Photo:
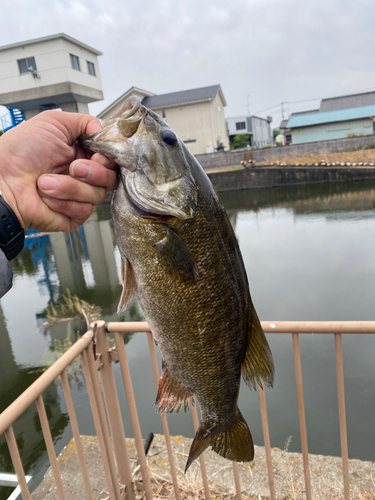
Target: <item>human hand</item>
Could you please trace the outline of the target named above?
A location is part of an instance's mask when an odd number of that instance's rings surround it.
[[[8,131],[0,137],[0,190],[5,201],[10,205],[24,229],[33,228],[45,232],[58,231],[70,232],[83,223],[91,215],[94,205],[103,202],[108,190],[116,189],[118,182],[114,161],[99,154],[91,156],[81,148],[76,141],[77,137],[84,133],[93,133],[102,129],[98,119],[89,115],[56,111],[45,111]]]

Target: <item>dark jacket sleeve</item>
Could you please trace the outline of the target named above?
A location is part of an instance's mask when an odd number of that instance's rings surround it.
[[[8,292],[12,286],[13,272],[11,267],[4,253],[0,249],[0,298],[4,296]]]

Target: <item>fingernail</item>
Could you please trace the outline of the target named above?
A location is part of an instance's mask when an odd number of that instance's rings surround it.
[[[52,176],[46,175],[44,175],[41,179],[41,188],[46,191],[56,189],[58,182],[56,178]]]
[[[78,163],[73,165],[73,175],[77,178],[84,179],[88,178],[91,174],[92,172],[92,168],[91,166],[84,163]]]

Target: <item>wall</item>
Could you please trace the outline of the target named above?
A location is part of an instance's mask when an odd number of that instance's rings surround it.
[[[218,94],[213,101],[200,102],[170,107],[158,108],[153,109],[156,113],[163,117],[163,113],[168,124],[183,141],[195,141],[193,142],[186,142],[186,146],[194,155],[206,153],[208,145],[216,149],[218,140],[222,142],[227,149],[229,149],[229,143],[226,131],[226,125],[222,101]]]
[[[280,147],[275,147],[256,150],[249,150],[245,149],[228,151],[223,153],[196,155],[197,160],[204,168],[221,166],[238,165],[244,160],[253,159],[257,162],[273,162],[287,158],[306,156],[326,153],[327,152],[332,153],[344,151],[351,151],[359,147],[368,147],[375,150],[375,135],[365,136],[310,143]],[[244,156],[250,155],[249,159]]]
[[[227,118],[228,132],[230,136],[240,134],[247,134],[251,133],[251,130],[248,130],[248,119],[249,118],[244,115],[240,116]],[[246,128],[245,129],[237,130],[236,127],[236,123],[238,123],[239,122],[245,122],[246,126]]]
[[[66,81],[71,81],[82,85],[86,85],[98,89],[102,89],[100,78],[100,74],[97,56],[89,51],[63,39],[54,39],[49,41],[32,44],[0,51],[0,93],[13,92],[19,90],[25,90],[39,86],[51,85],[60,83]],[[17,61],[29,57],[34,57],[40,79],[34,79],[31,74],[20,74]],[[80,57],[80,63],[81,71],[73,70],[71,66],[69,54],[71,53]],[[96,74],[96,77],[89,75],[86,61],[94,62]]]
[[[253,146],[261,148],[261,147],[272,144],[272,137],[270,123],[253,115],[252,119],[253,127]]]
[[[36,109],[41,106],[41,102],[54,102],[53,95],[66,95],[72,91],[68,84],[75,84],[74,91],[82,102],[91,102],[103,98],[101,79],[97,56],[88,50],[62,38],[50,40],[12,48],[0,51],[0,103],[5,105],[20,102],[25,102],[25,109]],[[17,60],[34,56],[39,78],[34,78],[30,73],[20,74]],[[79,56],[81,71],[75,70],[71,67],[70,53]],[[94,63],[96,76],[88,74],[87,61]],[[50,95],[50,100],[44,99]],[[70,100],[75,101],[72,95]]]
[[[373,133],[373,121],[369,118],[365,118],[366,119],[344,121],[332,123],[328,123],[317,125],[292,129],[292,140],[293,144],[299,144],[309,142],[313,142],[326,140],[346,138],[347,134],[351,133],[368,135]]]
[[[214,173],[208,175],[214,187],[217,192],[256,188],[275,187],[277,186],[332,182],[364,180],[375,180],[375,167],[348,167],[344,168],[322,167],[301,168],[299,167],[269,167],[265,168],[255,168]]]

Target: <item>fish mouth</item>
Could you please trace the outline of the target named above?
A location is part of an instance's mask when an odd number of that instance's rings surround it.
[[[100,153],[112,159],[118,164],[126,168],[131,171],[135,171],[136,167],[133,162],[129,161],[129,154],[124,147],[124,143],[137,132],[140,123],[145,112],[145,108],[142,107],[140,99],[135,96],[131,96],[125,103],[119,112],[111,119],[102,121],[103,129],[97,132],[89,134],[83,134],[78,137],[78,142],[83,148],[92,152]]]

